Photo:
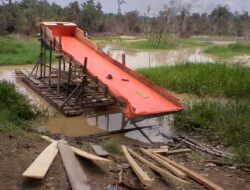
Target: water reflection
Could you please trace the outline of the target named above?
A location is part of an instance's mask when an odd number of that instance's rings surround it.
[[[118,49],[113,47],[109,45],[106,46],[102,48],[102,50],[107,53],[113,58],[118,61],[121,62],[122,58],[122,54],[126,54],[126,66],[127,66],[132,69],[142,68],[149,67],[155,67],[165,65],[172,65],[181,63],[185,62],[198,63],[196,62],[203,63],[210,63],[214,62],[213,58],[209,57],[209,56],[204,54],[200,48],[194,49],[190,48],[188,49],[170,50],[166,51],[164,50],[144,51],[128,50]]]

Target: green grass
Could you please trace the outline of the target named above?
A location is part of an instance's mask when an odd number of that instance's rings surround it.
[[[104,149],[113,154],[120,154],[121,152],[121,147],[120,143],[114,140],[109,140],[105,142],[104,145]]]
[[[32,40],[24,40],[16,39],[12,38],[0,37],[0,58],[1,56],[0,62],[0,66],[3,65],[13,65],[30,64],[35,63],[39,54],[39,44],[35,42]]]
[[[201,101],[196,101],[191,103],[187,103],[183,112],[174,115],[174,126],[178,129],[188,132],[193,131],[198,131],[199,134],[205,134],[210,140],[214,140],[220,143],[225,143],[226,145],[234,147],[237,154],[236,158],[238,162],[250,163],[250,101],[236,100],[225,101],[207,100],[203,100]]]
[[[236,98],[250,98],[250,68],[244,67],[240,65],[230,65],[216,63],[212,64],[210,63],[206,64],[201,63],[193,64],[186,63],[172,66],[165,66],[153,68],[149,68],[139,69],[137,71],[144,76],[159,85],[167,89],[174,91],[178,93],[190,93],[195,94],[199,96],[223,97]]]
[[[26,97],[17,92],[16,91],[14,85],[9,83],[5,81],[0,81],[0,131],[4,132],[15,133],[20,132],[24,129],[25,129],[29,126],[28,122],[37,116],[38,112],[34,107],[30,105],[28,99],[27,101]]]
[[[236,44],[231,44],[227,46],[211,46],[205,49],[204,52],[209,54],[223,58],[226,58],[234,56],[246,55],[250,55],[250,44],[248,43],[234,43]]]

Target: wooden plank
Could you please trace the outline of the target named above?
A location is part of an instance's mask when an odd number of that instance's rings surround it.
[[[224,190],[223,188],[215,184],[209,180],[202,176],[192,170],[185,167],[186,166],[181,165],[174,161],[162,156],[158,154],[153,153],[155,154],[155,155],[163,160],[164,160],[169,163],[171,164],[186,174],[191,178],[196,181],[202,185],[203,185],[210,190]]]
[[[92,147],[95,152],[98,156],[107,157],[109,156],[109,153],[105,150],[99,145],[92,145]]]
[[[175,176],[167,171],[163,169],[158,166],[155,165],[151,162],[150,162],[139,155],[129,148],[127,148],[130,154],[136,158],[149,167],[153,170],[160,174],[167,182],[170,182],[175,185],[182,187],[182,189],[187,189],[187,188],[190,184],[190,183],[186,181]]]
[[[159,158],[157,156],[150,152],[142,148],[139,149],[146,155],[153,159],[166,168],[174,174],[179,177],[183,179],[185,179],[187,177],[183,172],[178,169],[174,167],[170,164]]]
[[[83,157],[87,159],[93,160],[95,161],[108,162],[112,162],[111,160],[97,156],[84,151],[80,149],[76,148],[72,146],[71,147],[71,148],[76,155]],[[54,140],[47,136],[41,136],[41,138],[43,138],[45,140],[53,143],[54,142],[58,142]]]
[[[161,148],[159,149],[165,149],[169,150],[169,146],[165,145],[163,145],[159,147]]]
[[[186,148],[188,149],[182,149],[172,150],[165,152],[166,155],[170,155],[182,153],[189,153],[193,150]]]
[[[35,178],[39,179],[43,179],[47,172],[54,159],[58,152],[57,146],[57,142],[53,142],[42,151],[39,155],[33,162],[26,170],[23,174],[24,177]]]
[[[164,153],[168,152],[168,149],[147,149],[148,151],[158,153]]]
[[[127,146],[122,145],[122,147],[124,154],[126,158],[133,170],[140,180],[145,186],[150,187],[153,185],[154,180],[149,177],[146,172],[142,170],[142,169],[131,156],[128,151],[126,147]]]
[[[72,188],[72,190],[89,190],[92,188],[89,186],[89,182],[86,175],[82,169],[80,164],[76,158],[72,150],[66,141],[60,140],[59,140],[57,146],[59,150],[63,163],[65,169],[70,183]]]

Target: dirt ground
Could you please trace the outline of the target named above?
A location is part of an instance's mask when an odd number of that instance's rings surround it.
[[[52,190],[67,190],[71,188],[61,161],[60,155],[58,154],[45,178],[41,180],[26,179],[22,177],[22,174],[25,170],[39,154],[48,144],[48,143],[33,135],[21,136],[18,137],[4,134],[0,134],[0,190],[17,190],[22,189],[41,190],[45,189]],[[119,168],[123,168],[122,179],[123,183],[119,185],[119,189],[143,189],[143,187],[136,176],[128,165],[124,156],[122,155],[112,155],[110,159],[114,161],[112,164],[97,163],[80,158],[78,158],[89,179],[92,189],[97,190],[104,190],[110,185],[117,185],[117,177],[120,170]],[[231,190],[239,189],[250,190],[250,175],[245,171],[233,168],[214,166],[206,167],[206,163],[202,161],[204,157],[195,152],[172,156],[170,157],[173,159],[196,171],[200,174],[226,189]],[[148,168],[141,164],[140,164],[148,173],[152,178],[155,178],[155,183],[153,187],[148,189],[154,189],[163,190],[176,188],[165,182],[156,174]],[[190,189],[206,189],[190,179],[188,181],[192,183]],[[134,149],[141,145],[137,143],[135,147],[135,142],[120,142],[126,144]],[[81,147],[88,142],[72,142],[70,144]]]

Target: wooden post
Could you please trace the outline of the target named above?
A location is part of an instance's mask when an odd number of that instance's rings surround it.
[[[41,38],[41,39],[40,43],[41,41],[40,46],[40,78],[42,78],[43,72],[42,74],[43,70],[43,38],[42,29],[40,32]]]
[[[126,59],[125,54],[122,54],[122,63],[125,67],[126,61]]]
[[[44,56],[43,65],[44,63],[43,72],[43,77],[45,78],[43,78],[45,81],[46,71],[46,29],[44,32]]]
[[[122,123],[122,129],[121,127],[122,131],[124,129],[126,124],[125,119],[125,117],[123,113],[122,114],[122,121],[121,125]]]
[[[63,71],[67,70],[66,69],[65,63],[65,59],[63,59]]]
[[[62,57],[61,53],[62,47],[61,35],[59,35],[59,55],[60,53],[59,60],[58,75],[58,76],[57,91],[60,92],[60,88],[61,76],[61,63]]]
[[[84,64],[83,71],[85,75],[87,72],[87,64],[88,58],[86,56],[84,59]]]
[[[52,60],[52,41],[50,41],[50,46],[49,59],[49,88],[51,85],[51,74]]]
[[[55,51],[56,48],[56,38],[54,36],[53,41],[53,47]]]
[[[71,73],[72,66],[72,62],[70,58],[69,65],[68,75],[67,88],[67,97],[69,95],[70,87]]]

